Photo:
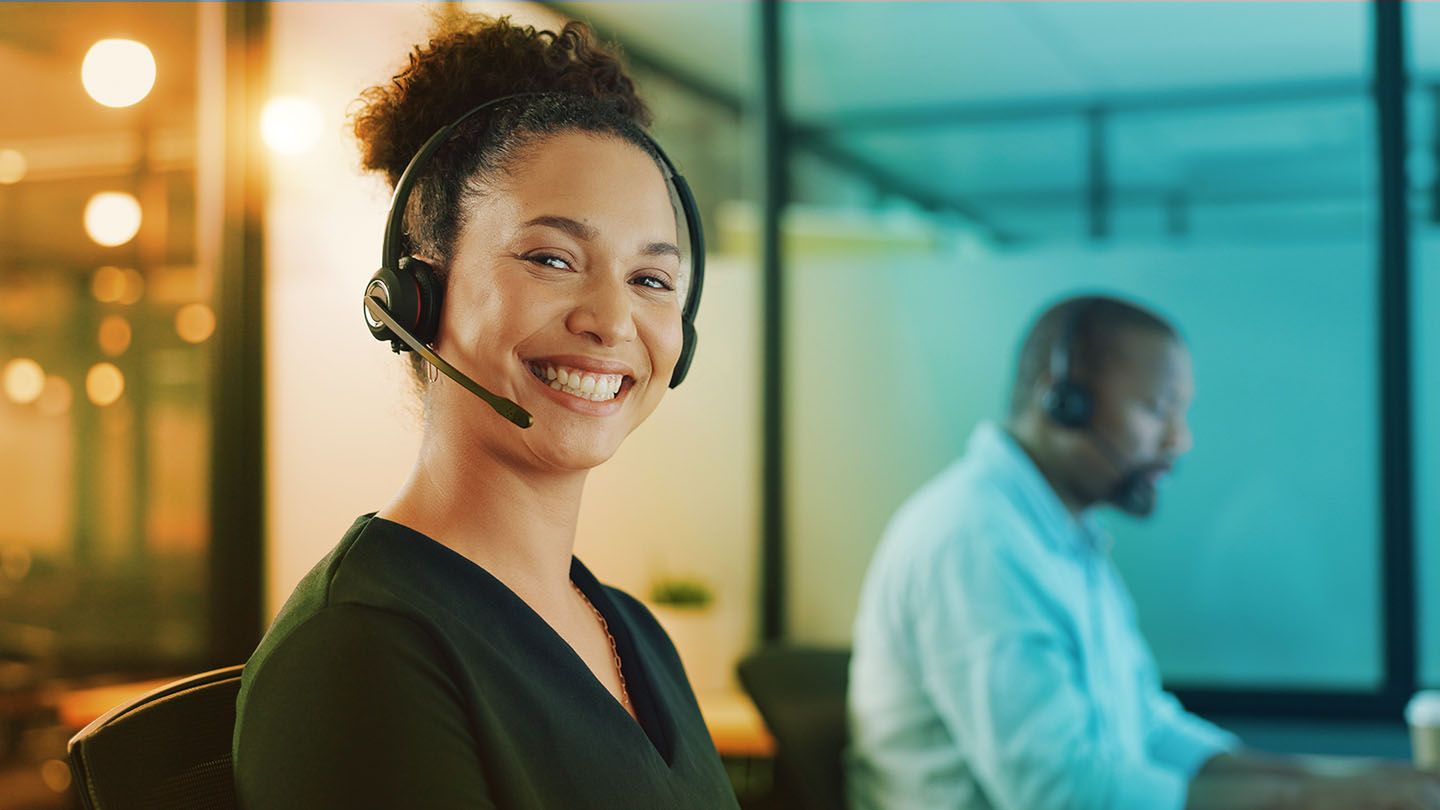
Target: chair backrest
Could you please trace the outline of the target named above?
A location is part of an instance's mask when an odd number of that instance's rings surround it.
[[[181,679],[113,709],[78,732],[69,743],[69,760],[76,787],[87,810],[236,810],[237,806],[231,760],[231,745],[242,666],[238,665]]]
[[[845,649],[784,646],[769,648],[750,655],[738,665],[740,683],[751,696],[776,741],[776,778],[790,788],[805,810],[844,810],[842,755],[847,740],[846,697],[850,651]]]

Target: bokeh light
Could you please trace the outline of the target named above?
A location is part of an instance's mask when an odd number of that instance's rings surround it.
[[[123,393],[125,383],[123,373],[114,365],[107,362],[101,362],[91,367],[87,374],[85,383],[87,395],[94,404],[101,406],[107,406],[117,401]]]
[[[205,341],[213,334],[216,324],[215,316],[211,308],[204,304],[196,303],[182,307],[177,313],[175,323],[176,331],[180,338],[190,343],[199,343]]]
[[[97,301],[104,303],[116,302],[123,296],[126,279],[124,271],[120,268],[111,266],[102,266],[96,270],[92,277],[91,291]]]
[[[83,86],[92,98],[103,105],[116,108],[130,106],[145,98],[153,87],[157,73],[155,60],[149,48],[140,42],[122,39],[106,39],[95,43],[88,51],[83,61],[81,76]]]
[[[123,281],[120,293],[115,302],[126,305],[136,304],[142,297],[145,287],[144,277],[136,269],[127,267],[122,269],[122,277]]]
[[[58,376],[51,375],[46,378],[43,392],[36,401],[36,408],[45,416],[59,416],[68,412],[73,402],[73,391],[71,385],[64,379]]]
[[[263,139],[272,150],[284,154],[297,154],[311,147],[319,138],[323,124],[323,117],[318,105],[305,98],[281,96],[273,99],[266,104],[261,116],[261,130]]]
[[[39,363],[29,358],[18,357],[9,361],[0,375],[0,385],[9,399],[18,404],[28,404],[40,397],[45,385],[45,373]]]
[[[47,788],[58,794],[65,793],[71,786],[72,776],[68,765],[65,761],[58,759],[49,759],[42,763],[40,770],[42,779]]]
[[[101,320],[98,330],[98,343],[102,351],[109,356],[118,356],[122,354],[129,348],[132,338],[132,330],[129,322],[125,317],[118,315],[108,315]]]
[[[18,183],[25,175],[28,170],[28,163],[22,153],[13,149],[0,149],[0,184],[11,184]]]
[[[89,237],[98,244],[109,247],[127,243],[137,234],[141,224],[142,216],[140,203],[133,195],[123,192],[108,191],[97,193],[90,198],[84,210],[84,226]]]

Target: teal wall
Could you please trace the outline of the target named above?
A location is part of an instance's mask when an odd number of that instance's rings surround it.
[[[1178,247],[1052,248],[997,254],[975,250],[854,261],[802,260],[793,267],[787,413],[792,556],[790,614],[797,636],[844,640],[865,564],[885,521],[901,499],[958,453],[969,430],[981,419],[1003,417],[1017,343],[1031,318],[1048,300],[1077,289],[1101,289],[1136,298],[1169,316],[1188,337],[1195,363],[1198,391],[1190,414],[1196,445],[1164,492],[1157,515],[1145,522],[1106,517],[1117,537],[1116,558],[1136,598],[1143,625],[1167,678],[1207,685],[1371,688],[1380,680],[1378,470],[1374,250],[1366,244],[1341,241],[1326,244]]]

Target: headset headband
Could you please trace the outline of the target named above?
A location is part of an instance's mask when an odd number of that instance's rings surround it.
[[[413,156],[395,185],[382,246],[382,267],[397,270],[400,262],[405,212],[410,195],[430,157],[445,143],[456,128],[480,112],[514,99],[564,95],[560,93],[528,92],[506,95],[475,106],[432,135]],[[674,199],[678,202],[685,221],[691,270],[691,277],[681,315],[685,323],[692,324],[697,313],[703,281],[705,247],[698,209],[688,184],[664,151],[647,133],[637,127],[635,131],[659,160],[662,173]]]

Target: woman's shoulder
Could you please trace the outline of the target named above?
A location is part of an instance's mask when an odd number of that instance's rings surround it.
[[[242,702],[254,681],[263,675],[269,682],[339,666],[386,667],[434,656],[439,644],[424,615],[390,589],[368,587],[364,583],[385,578],[364,550],[364,544],[386,543],[389,525],[370,514],[357,518],[340,542],[299,581],[245,666],[242,681]]]

